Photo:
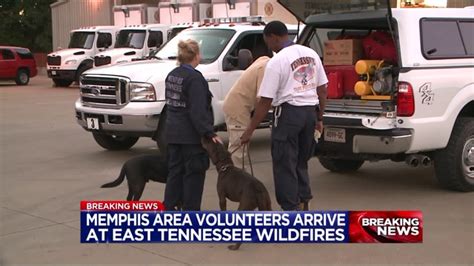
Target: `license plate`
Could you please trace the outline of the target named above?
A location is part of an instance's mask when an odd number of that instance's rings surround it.
[[[52,76],[53,75],[56,75],[58,73],[55,71],[51,71]]]
[[[324,131],[324,140],[327,141],[331,142],[344,143],[346,142],[346,138],[345,129],[333,128],[325,128]]]
[[[86,118],[87,126],[88,129],[93,130],[99,130],[99,119],[97,118]]]

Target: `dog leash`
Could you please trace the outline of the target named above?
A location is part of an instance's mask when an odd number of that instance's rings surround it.
[[[241,144],[235,148],[231,153],[230,151],[231,156],[233,154],[244,145],[242,144]]]
[[[247,155],[249,160],[249,164],[251,172],[251,175],[254,176],[253,166],[252,165],[252,161],[250,156],[250,152],[248,146],[249,148],[248,144],[244,144],[242,150],[242,169],[244,169],[245,159],[244,155],[245,153],[245,149],[247,149]]]
[[[244,166],[245,160],[245,149],[247,149],[247,154],[249,161],[250,168],[252,176],[254,175],[252,162],[251,160],[249,148],[248,144],[240,144],[240,145],[236,147],[233,151],[230,152],[231,155],[235,153],[238,149],[242,148],[242,170],[244,170],[245,164]]]

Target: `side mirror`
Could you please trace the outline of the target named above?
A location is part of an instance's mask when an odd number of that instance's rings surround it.
[[[253,56],[251,51],[247,49],[240,49],[238,55],[238,67],[240,70],[244,70],[248,68],[252,63],[253,61]]]

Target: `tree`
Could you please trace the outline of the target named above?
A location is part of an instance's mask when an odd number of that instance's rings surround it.
[[[51,13],[50,4],[54,2],[54,0],[2,0],[0,3],[0,17],[2,21],[0,24],[0,44],[26,47],[30,49],[34,52],[50,52],[52,48],[52,38]]]

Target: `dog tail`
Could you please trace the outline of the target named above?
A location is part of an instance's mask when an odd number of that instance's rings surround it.
[[[101,188],[106,188],[115,187],[121,184],[123,181],[125,177],[125,170],[123,166],[121,170],[121,171],[117,179],[113,181],[102,185]]]
[[[258,185],[256,196],[257,194],[257,202],[259,211],[270,211],[272,210],[271,205],[271,200],[268,192],[262,183],[259,187]]]

